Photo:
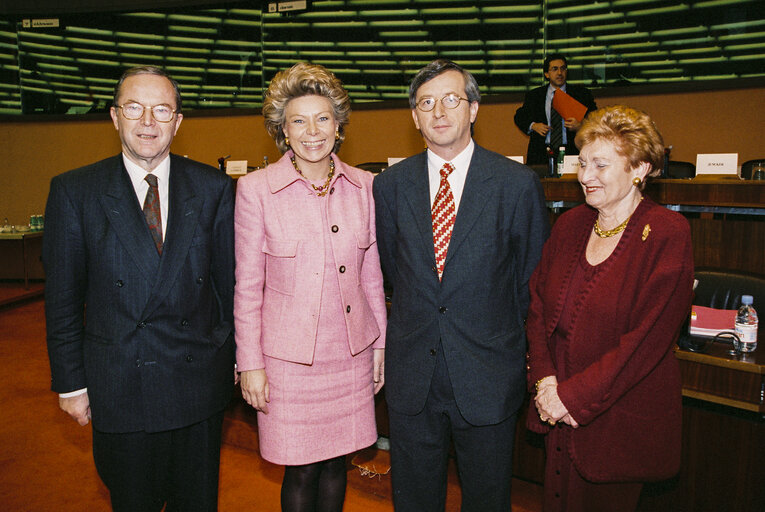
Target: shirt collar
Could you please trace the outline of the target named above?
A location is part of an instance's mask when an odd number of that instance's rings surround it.
[[[475,145],[473,139],[471,138],[468,144],[459,154],[449,161],[456,169],[468,169]],[[437,173],[447,161],[436,154],[430,149],[427,150],[428,165],[429,169],[435,169]]]
[[[134,188],[137,189],[139,185],[143,182],[148,173],[154,174],[157,178],[159,182],[164,182],[168,184],[170,168],[170,157],[169,153],[152,171],[147,171],[127,158],[127,156],[123,153],[122,155],[124,164]]]

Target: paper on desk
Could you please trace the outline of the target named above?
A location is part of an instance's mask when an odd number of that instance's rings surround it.
[[[559,113],[564,120],[573,117],[578,121],[581,122],[587,113],[587,107],[560,89],[555,91],[552,103],[553,108]]]

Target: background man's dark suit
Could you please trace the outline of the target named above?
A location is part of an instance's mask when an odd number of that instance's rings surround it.
[[[523,105],[516,112],[514,118],[515,123],[523,133],[528,133],[531,123],[538,122],[549,124],[545,109],[546,95],[550,83],[546,83],[545,85],[531,90],[526,94]],[[548,164],[548,156],[546,150],[545,138],[532,130],[529,136],[526,165]],[[567,83],[565,92],[584,105],[588,113],[597,109],[592,93],[587,88]],[[576,132],[572,130],[566,130],[567,142],[566,147],[566,154],[579,154],[574,141]]]
[[[467,422],[476,426],[496,424],[516,413],[525,396],[525,342],[524,321],[529,301],[528,280],[536,265],[549,230],[543,195],[538,179],[528,168],[476,145],[469,168],[446,259],[442,281],[438,280],[435,265],[426,151],[408,158],[377,176],[374,183],[378,246],[384,271],[393,288],[392,306],[387,331],[386,360],[386,399],[391,410],[407,415],[417,414],[425,405],[441,345],[458,410]]]
[[[231,179],[211,167],[171,154],[167,232],[161,257],[157,251],[124,164],[122,154],[53,178],[47,206],[43,257],[46,270],[46,315],[53,390],[62,393],[87,387],[94,429],[108,433],[167,431],[199,422],[223,411],[233,389],[233,189]]]

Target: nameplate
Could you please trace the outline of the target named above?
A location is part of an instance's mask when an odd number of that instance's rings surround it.
[[[715,154],[697,154],[696,169],[696,175],[708,175],[712,174],[719,175],[738,175],[737,165],[738,153],[717,153]]]
[[[521,164],[524,164],[524,156],[507,156],[506,154],[506,158],[512,160]]]
[[[579,170],[579,162],[578,155],[565,155],[564,158],[562,174],[577,174]]]
[[[390,157],[387,159],[388,165],[388,167],[390,167],[395,164],[404,160],[406,158],[400,157]]]
[[[226,163],[226,174],[234,176],[234,175],[238,176],[247,174],[247,160],[227,160]]]

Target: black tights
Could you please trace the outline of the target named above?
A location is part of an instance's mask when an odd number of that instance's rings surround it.
[[[281,502],[282,512],[342,512],[345,495],[347,477],[346,468],[346,458],[344,455],[335,458],[310,464],[295,466],[286,466],[281,491]]]

